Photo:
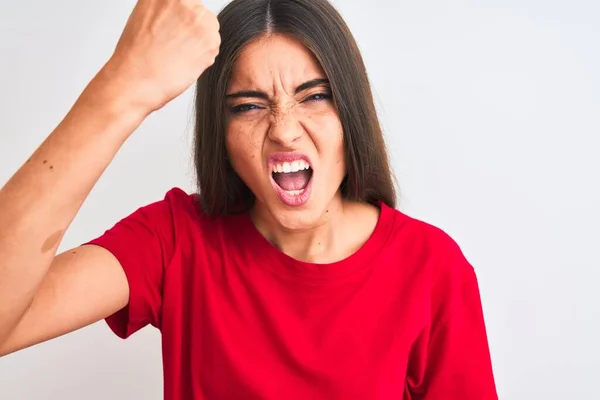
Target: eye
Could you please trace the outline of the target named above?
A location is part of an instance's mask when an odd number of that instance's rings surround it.
[[[319,101],[331,99],[331,94],[327,93],[318,93],[310,96],[306,99],[303,101]]]
[[[230,111],[235,114],[241,113],[261,108],[253,104],[242,104],[231,108]]]

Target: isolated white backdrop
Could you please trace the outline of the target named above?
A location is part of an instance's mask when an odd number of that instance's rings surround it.
[[[550,1],[546,0],[450,1],[336,0],[336,4],[353,31],[364,54],[402,195],[400,209],[447,230],[459,243],[478,272],[500,398],[516,400],[600,399],[597,380],[600,375],[600,294],[600,232],[600,175],[600,3],[593,0]],[[110,55],[135,1],[0,0],[0,184],[4,183],[63,117],[83,88]],[[162,383],[159,333],[151,327],[122,342],[102,323],[0,359],[0,399],[162,399]],[[123,148],[91,194],[67,234],[61,249],[72,247],[99,234],[138,207],[161,198],[173,186],[194,190],[190,151],[193,91],[189,91],[149,118]],[[206,1],[211,10],[218,11],[225,1]]]

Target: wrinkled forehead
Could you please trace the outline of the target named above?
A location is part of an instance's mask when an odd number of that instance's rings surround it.
[[[229,82],[228,92],[235,92],[241,90],[259,90],[274,96],[282,92],[292,94],[295,88],[308,80],[327,77],[313,53],[298,40],[290,36],[281,34],[271,34],[254,40],[245,47],[234,64]]]

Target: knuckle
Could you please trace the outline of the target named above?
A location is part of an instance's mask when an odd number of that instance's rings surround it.
[[[207,58],[214,60],[218,55],[219,53],[218,48],[210,48],[207,53]]]
[[[209,11],[210,16],[210,20],[217,31],[220,30],[220,23],[218,17],[214,13],[210,12]]]
[[[196,23],[199,23],[205,19],[205,15],[207,14],[208,10],[202,5],[195,4],[191,4],[186,7],[186,11],[192,18]]]
[[[221,36],[217,34],[213,36],[212,43],[212,44],[214,48],[218,49],[220,47],[221,43]]]
[[[208,67],[212,66],[215,63],[216,57],[208,56],[210,57],[206,57],[206,64],[204,64]]]

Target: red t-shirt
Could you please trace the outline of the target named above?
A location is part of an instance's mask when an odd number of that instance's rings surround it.
[[[196,205],[195,196],[173,188],[163,200],[141,208],[90,243],[105,247],[117,257],[126,272],[130,288],[130,301],[127,307],[107,319],[108,326],[119,336],[125,338],[149,324],[159,328],[163,337],[164,399],[370,399],[484,400],[497,399],[476,275],[456,243],[445,232],[382,204],[379,221],[373,234],[363,247],[345,260],[325,265],[297,261],[276,249],[256,230],[248,214],[209,219]]]

